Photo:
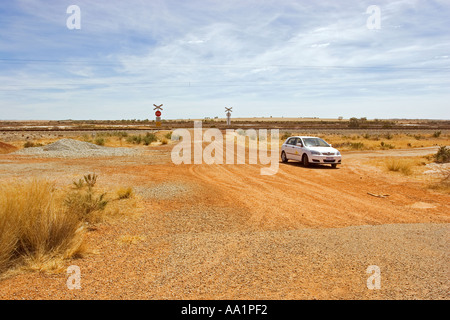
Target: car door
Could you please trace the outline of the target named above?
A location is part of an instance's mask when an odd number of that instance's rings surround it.
[[[285,152],[288,159],[295,159],[294,154],[295,150],[293,148],[293,143],[294,143],[296,138],[292,138],[288,139],[284,147]]]
[[[303,153],[302,146],[302,142],[300,138],[296,138],[292,146],[293,154],[293,159],[298,160],[300,161]]]

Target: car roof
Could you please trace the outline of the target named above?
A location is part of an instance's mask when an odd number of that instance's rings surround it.
[[[317,138],[319,137],[309,136],[293,136],[291,137],[290,137],[287,139],[292,138]]]

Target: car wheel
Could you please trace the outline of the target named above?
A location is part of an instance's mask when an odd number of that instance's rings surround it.
[[[309,162],[308,157],[305,153],[302,157],[302,162],[304,167],[308,167],[309,166]]]
[[[283,151],[281,155],[282,162],[284,163],[288,162],[288,159],[284,151]]]
[[[332,169],[333,168],[337,168],[337,164],[331,164]]]

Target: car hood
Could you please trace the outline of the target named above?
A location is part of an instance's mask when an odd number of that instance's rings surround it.
[[[338,150],[332,147],[308,147],[307,146],[308,150],[321,152],[322,153],[326,152],[327,153],[331,152],[332,153],[337,153],[338,151]]]

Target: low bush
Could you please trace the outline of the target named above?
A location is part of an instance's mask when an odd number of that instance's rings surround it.
[[[439,138],[441,135],[441,131],[437,131],[433,133],[433,137],[435,138]]]
[[[97,222],[101,219],[101,215],[100,211],[104,210],[108,202],[105,198],[106,193],[96,195],[92,188],[88,188],[87,190],[82,190],[70,193],[65,200],[65,204],[68,209],[79,217],[79,220],[86,222],[93,223]]]
[[[136,144],[140,144],[142,141],[142,136],[140,135],[131,135],[127,137],[126,141],[130,143]]]
[[[26,141],[28,142],[25,142],[23,146],[24,148],[37,147],[43,146],[43,144],[39,143],[35,143],[31,141]]]
[[[382,141],[380,144],[380,146],[382,150],[395,149],[395,146],[390,144],[387,144]]]
[[[100,146],[104,146],[106,141],[105,140],[105,139],[101,137],[97,137],[94,142],[95,144]]]
[[[148,133],[144,136],[143,141],[144,145],[149,145],[153,142],[156,142],[158,139],[156,135],[152,133]]]
[[[435,162],[440,163],[446,163],[450,162],[450,148],[446,146],[441,146],[438,150],[436,154],[434,155],[435,161]]]

